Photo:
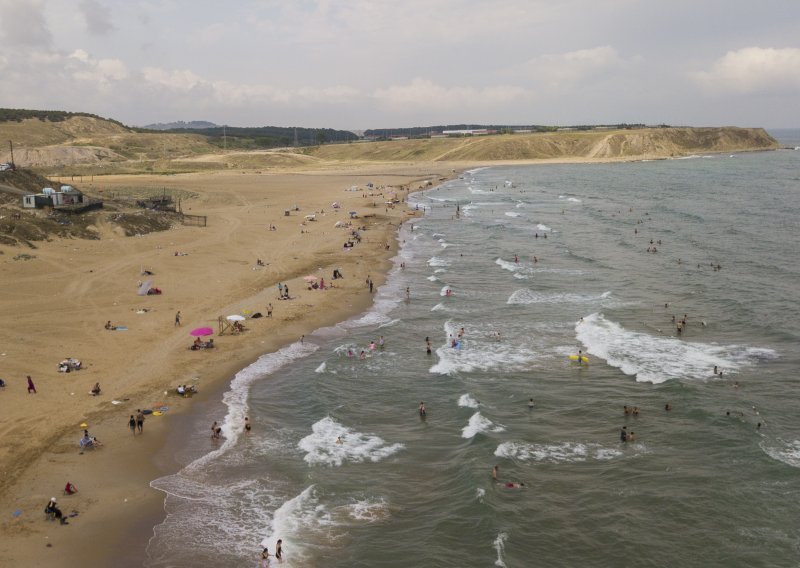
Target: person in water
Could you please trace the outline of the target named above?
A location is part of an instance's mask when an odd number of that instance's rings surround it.
[[[620,432],[620,441],[623,442],[627,442],[628,438],[627,426],[623,426]]]
[[[426,407],[424,401],[421,401],[419,405],[419,413],[420,417],[425,417],[426,415]]]
[[[528,402],[528,409],[531,410],[534,408],[534,399],[532,398],[530,398]]]

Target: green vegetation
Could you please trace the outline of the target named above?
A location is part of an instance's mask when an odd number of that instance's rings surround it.
[[[345,142],[358,140],[358,136],[349,131],[330,129],[317,129],[285,127],[265,126],[263,127],[225,127],[203,128],[185,128],[171,129],[163,132],[201,135],[206,136],[209,143],[220,148],[235,149],[263,149],[294,146],[296,132],[298,146],[305,146],[317,145],[322,142]]]
[[[122,127],[126,128],[121,122],[111,119],[104,118],[90,113],[49,110],[37,110],[0,108],[0,122],[20,122],[26,119],[38,119],[42,121],[57,122],[61,122],[73,117],[79,116],[93,118],[110,122]]]

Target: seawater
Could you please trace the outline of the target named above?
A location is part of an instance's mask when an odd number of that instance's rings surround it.
[[[544,165],[479,169],[409,199],[426,214],[401,228],[402,247],[386,285],[377,290],[375,306],[367,313],[265,356],[235,376],[221,406],[197,418],[197,434],[180,457],[188,465],[179,473],[152,482],[166,493],[167,520],[155,528],[146,563],[148,567],[255,566],[262,547],[283,539],[284,566],[768,566],[796,565],[800,548],[800,428],[798,409],[800,238],[800,152],[778,151],[620,164]],[[211,420],[223,417],[223,440],[215,445],[207,435]],[[679,337],[671,318],[687,314],[687,327]],[[621,426],[636,433],[635,442],[620,443]],[[591,361],[579,366],[568,358],[580,349]],[[624,416],[622,405],[639,407],[639,416]],[[251,434],[241,432],[245,415],[254,423]],[[384,336],[385,346],[370,352],[368,344]],[[524,482],[523,489],[506,489],[507,481]],[[428,406],[425,419],[417,413],[421,400]],[[463,327],[460,349],[450,346]],[[426,355],[425,337],[430,336],[433,354]],[[498,464],[500,484],[489,473]],[[368,357],[347,357],[349,348]]]

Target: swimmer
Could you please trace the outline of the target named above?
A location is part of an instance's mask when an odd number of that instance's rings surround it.
[[[368,345],[370,351],[375,351],[376,347],[374,340],[372,341],[370,341],[369,346]]]
[[[627,442],[628,438],[627,426],[623,426],[620,432],[620,441],[623,442]]]
[[[628,441],[631,442],[635,441],[635,433],[632,431],[631,431],[628,436]]]
[[[366,359],[366,353],[363,349],[360,353],[359,358],[362,359]]]
[[[340,445],[344,443],[341,437],[337,437],[335,443]]]
[[[666,403],[665,406],[665,411],[669,411],[672,410],[672,407],[670,403]]]
[[[624,404],[623,409],[624,415],[627,416],[631,413],[631,409],[630,409],[625,405]]]
[[[497,476],[499,467],[500,466],[496,465],[494,466],[493,466],[491,474],[493,479],[497,480],[498,478]]]
[[[718,374],[718,366],[715,365],[713,369],[713,374],[716,375]]]
[[[632,411],[632,415],[634,416],[638,416],[639,415],[639,411],[638,407],[634,407]]]
[[[534,402],[533,398],[530,398],[527,405],[529,410],[533,409],[534,407]]]
[[[506,482],[504,485],[505,488],[514,489],[520,489],[525,487],[525,486],[524,482]]]
[[[419,405],[419,415],[424,418],[426,415],[426,407],[424,401],[421,401]]]

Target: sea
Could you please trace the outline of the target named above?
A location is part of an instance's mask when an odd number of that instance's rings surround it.
[[[437,187],[409,195],[409,206],[425,213],[405,223],[398,233],[400,247],[386,284],[376,289],[374,306],[365,313],[263,356],[234,376],[223,396],[192,414],[190,433],[175,456],[183,469],[151,483],[165,494],[166,519],[154,529],[144,564],[147,568],[257,566],[264,546],[272,554],[281,538],[284,559],[270,563],[287,567],[484,567],[577,566],[786,567],[800,563],[800,265],[800,129],[773,132],[787,149],[624,163],[505,166],[475,169]],[[222,423],[221,440],[209,439],[213,420]],[[633,439],[621,442],[623,426]],[[254,426],[244,433],[245,416]]]

